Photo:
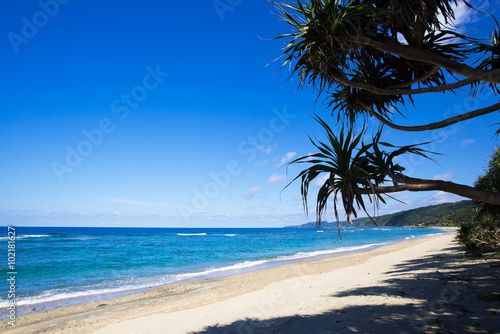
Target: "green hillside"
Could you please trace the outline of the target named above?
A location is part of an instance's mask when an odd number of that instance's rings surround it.
[[[378,226],[458,226],[461,221],[470,220],[472,213],[472,201],[467,200],[454,203],[447,203],[429,206],[403,211],[397,213],[373,217]],[[353,221],[353,226],[374,226],[373,222],[368,218],[360,218]],[[297,226],[288,226],[286,227],[307,228],[312,228],[316,227],[315,221]],[[322,222],[321,228],[337,228],[337,223]],[[351,226],[347,222],[343,221],[340,226]]]

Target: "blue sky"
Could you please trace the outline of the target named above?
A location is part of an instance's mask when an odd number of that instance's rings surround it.
[[[43,0],[39,1],[13,1],[2,4],[0,53],[2,104],[0,111],[0,221],[5,224],[63,226],[270,227],[304,223],[307,219],[303,213],[298,184],[281,191],[288,181],[300,171],[297,167],[290,168],[288,178],[282,165],[294,157],[314,152],[306,133],[322,133],[308,113],[314,111],[328,118],[329,112],[316,104],[312,89],[297,90],[296,81],[287,81],[288,70],[278,72],[281,62],[271,63],[280,53],[285,41],[270,39],[290,29],[272,13],[273,7],[268,1],[152,1]],[[447,156],[435,158],[440,165],[409,156],[401,162],[413,177],[438,178],[471,185],[481,172],[496,143],[495,128],[489,126],[497,121],[497,115],[493,114],[443,130],[414,134],[385,129],[384,139],[402,144],[436,140],[429,148]],[[408,109],[408,119],[396,119],[400,123],[437,121],[458,111],[472,109],[470,101],[452,96],[436,95],[417,99],[418,112]],[[406,205],[393,201],[381,208],[380,214],[462,199],[445,193],[406,193],[396,194]],[[483,18],[479,19],[461,6],[457,11],[462,29],[473,29],[484,37],[491,24]],[[483,93],[473,106],[485,106],[495,98]],[[489,1],[481,4],[495,14],[499,2]]]

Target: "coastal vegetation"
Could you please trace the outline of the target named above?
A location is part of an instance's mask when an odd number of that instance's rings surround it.
[[[339,200],[349,222],[356,217],[360,209],[369,216],[365,203],[367,199],[377,207],[392,193],[404,191],[442,191],[455,194],[484,204],[482,210],[490,211],[500,205],[500,188],[482,186],[482,181],[473,186],[432,179],[422,179],[409,176],[397,158],[404,154],[414,154],[428,158],[435,157],[433,153],[421,148],[425,144],[398,146],[381,141],[382,125],[399,131],[416,132],[444,129],[464,121],[492,113],[500,109],[498,102],[426,124],[417,124],[406,111],[406,105],[415,105],[414,95],[456,94],[467,89],[470,101],[476,101],[480,94],[487,93],[496,96],[500,93],[500,28],[495,18],[490,17],[495,28],[488,39],[477,39],[459,31],[454,25],[456,0],[425,0],[416,2],[388,0],[347,1],[343,0],[299,0],[293,3],[288,2],[276,4],[279,16],[292,28],[291,32],[275,37],[289,40],[283,51],[284,65],[291,68],[290,78],[297,77],[300,89],[310,85],[317,93],[318,99],[323,99],[335,122],[340,125],[340,131],[333,131],[328,123],[318,115],[314,116],[325,130],[325,139],[309,138],[319,152],[301,157],[290,162],[309,165],[292,182],[300,180],[302,197],[306,212],[309,186],[321,176],[327,176],[317,195],[316,206],[316,222],[320,223],[329,198],[333,199],[334,213],[339,223]],[[364,143],[368,125],[373,119],[381,125],[368,143]],[[398,115],[404,115],[412,125],[404,126],[395,123],[394,117]]]
[[[377,226],[404,226],[411,227],[415,226],[428,227],[458,227],[464,222],[470,221],[474,211],[473,201],[465,200],[454,203],[446,203],[422,207],[379,216],[373,218]],[[339,221],[340,226],[353,226],[358,227],[375,226],[373,221],[367,217],[363,217],[352,220],[352,225],[346,221]],[[321,221],[321,228],[328,229],[337,228],[337,223],[333,222]],[[310,222],[305,224],[296,226],[288,226],[286,227],[307,228],[316,228],[316,222]]]
[[[461,223],[458,235],[458,239],[469,254],[476,255],[481,255],[488,252],[500,251],[500,206],[481,202],[476,202],[473,207],[473,211],[468,220],[464,219]],[[484,174],[478,177],[474,185],[477,188],[488,190],[494,192],[500,192],[500,147],[496,149],[489,160]]]

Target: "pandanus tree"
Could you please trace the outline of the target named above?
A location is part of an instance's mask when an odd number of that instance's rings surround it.
[[[301,183],[301,192],[305,211],[308,212],[308,195],[310,185],[321,175],[328,175],[317,194],[316,213],[318,227],[323,215],[327,209],[328,199],[333,197],[334,211],[338,224],[339,222],[339,215],[337,203],[340,197],[348,221],[352,223],[351,216],[357,217],[357,209],[361,209],[371,218],[367,210],[363,195],[367,195],[369,201],[377,207],[380,202],[386,203],[379,188],[386,180],[387,176],[402,172],[405,168],[394,162],[398,156],[409,153],[419,155],[426,158],[429,152],[417,146],[427,143],[397,147],[389,143],[380,141],[382,127],[376,132],[368,143],[364,143],[363,139],[367,133],[363,128],[357,135],[352,127],[346,132],[342,128],[339,134],[335,134],[329,125],[315,114],[315,118],[323,128],[325,133],[325,140],[321,141],[317,138],[308,137],[313,144],[320,152],[297,158],[288,164],[306,164],[311,165],[295,177],[288,185],[299,179]],[[385,148],[393,151],[384,151]]]
[[[302,157],[292,162],[311,164],[295,178],[302,181],[302,195],[306,209],[309,184],[321,174],[329,175],[317,195],[317,218],[319,222],[329,197],[333,197],[337,219],[336,199],[340,197],[348,219],[360,208],[366,211],[363,195],[376,202],[383,200],[383,195],[401,191],[444,191],[492,205],[500,205],[499,189],[485,189],[479,186],[473,187],[447,181],[418,179],[404,174],[404,168],[393,161],[396,156],[405,153],[425,155],[425,151],[413,145],[398,147],[380,141],[380,131],[376,134],[373,143],[362,144],[364,129],[356,136],[353,131],[355,124],[365,123],[373,117],[383,125],[397,130],[415,132],[439,129],[500,110],[500,102],[428,124],[405,126],[393,122],[394,115],[401,114],[407,104],[415,105],[414,96],[424,94],[453,93],[467,88],[471,99],[477,98],[479,93],[487,90],[496,98],[500,92],[500,35],[497,21],[492,17],[497,27],[486,42],[460,33],[453,28],[454,10],[458,4],[458,0],[431,0],[409,1],[387,0],[298,0],[293,2],[276,3],[277,15],[290,25],[292,31],[275,38],[289,40],[282,54],[284,68],[287,64],[291,70],[290,78],[298,77],[299,88],[312,86],[331,111],[334,121],[341,124],[340,134],[336,135],[324,120],[317,118],[326,131],[326,142],[312,140],[320,152],[310,156]]]

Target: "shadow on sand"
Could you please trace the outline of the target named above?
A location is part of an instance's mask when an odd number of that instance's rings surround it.
[[[325,297],[330,299],[328,305],[335,305],[335,299],[356,296],[369,300],[372,296],[387,297],[388,303],[350,306],[340,309],[334,308],[325,313],[312,315],[298,315],[287,317],[277,317],[267,316],[268,320],[246,319],[229,324],[210,326],[196,333],[284,333],[447,333],[500,333],[500,301],[499,297],[500,277],[500,261],[495,259],[473,260],[457,256],[463,250],[459,247],[451,247],[443,254],[404,262],[390,272],[392,278],[383,282],[378,282],[370,287],[347,290]],[[399,299],[394,304],[394,298]]]

